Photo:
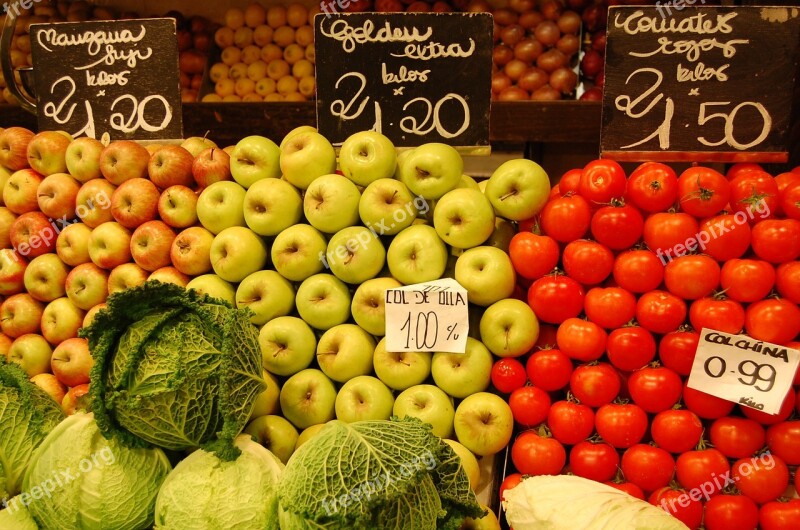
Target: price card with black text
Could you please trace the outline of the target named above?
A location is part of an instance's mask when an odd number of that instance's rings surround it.
[[[469,327],[467,291],[455,279],[444,279],[387,290],[385,299],[386,349],[393,352],[414,351],[465,353]]]
[[[31,45],[37,101],[38,125],[41,130],[64,130],[76,137],[85,135],[94,138],[152,140],[183,138],[183,132],[175,18],[160,18],[113,21],[94,21],[70,23],[36,24],[31,26]]]
[[[800,358],[800,351],[782,346],[756,340],[748,336],[728,334],[711,329],[703,328],[688,382],[688,387],[770,414],[778,413],[783,402],[792,387],[792,383]]]

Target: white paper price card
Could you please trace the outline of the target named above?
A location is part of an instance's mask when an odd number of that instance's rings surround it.
[[[465,353],[469,322],[467,292],[455,279],[444,279],[386,290],[385,307],[386,337],[386,349],[393,352],[414,351]]]
[[[757,340],[747,336],[728,334],[711,329],[703,328],[688,382],[688,387],[770,414],[777,414],[792,385],[795,372],[800,361],[800,351],[782,346]]]

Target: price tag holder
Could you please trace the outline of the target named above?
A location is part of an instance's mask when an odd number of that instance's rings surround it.
[[[800,65],[800,7],[675,7],[664,1],[660,7],[613,7],[609,8],[601,134],[601,157],[625,161],[670,161],[783,163],[787,162],[792,110],[794,87]]]
[[[455,279],[444,279],[387,290],[385,297],[386,349],[393,352],[417,351],[465,353],[469,326],[467,292]]]
[[[175,20],[171,18],[43,24],[31,24],[31,51],[33,59],[39,130],[65,130],[75,137],[84,135],[94,138],[150,140],[183,138],[177,41]]]
[[[477,154],[489,154],[489,114],[491,99],[492,38],[493,24],[491,15],[486,13],[322,13],[315,16],[315,42],[317,97],[317,122],[319,131],[335,145],[341,145],[348,136],[362,130],[375,130],[385,135],[399,147],[411,147],[430,142],[441,142]]]
[[[777,414],[792,385],[794,375],[800,361],[800,351],[782,346],[756,340],[748,336],[728,334],[711,329],[703,328],[688,381],[688,387],[770,414]]]

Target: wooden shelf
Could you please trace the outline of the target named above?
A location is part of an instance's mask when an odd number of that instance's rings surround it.
[[[601,105],[597,102],[561,101],[557,102],[493,102],[490,121],[490,138],[492,142],[583,143],[599,143]],[[300,125],[316,125],[315,106],[313,102],[298,103],[188,103],[183,105],[184,136],[202,136],[209,130],[209,137],[221,145],[233,144],[245,136],[256,134],[280,140],[291,129]],[[0,107],[0,127],[21,126],[36,130],[36,117],[16,107],[5,105]]]

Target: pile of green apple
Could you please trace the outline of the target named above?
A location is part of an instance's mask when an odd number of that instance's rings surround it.
[[[506,400],[488,391],[494,357],[519,356],[535,344],[539,325],[528,304],[515,298],[516,275],[506,250],[518,221],[532,218],[544,205],[551,189],[543,168],[529,160],[508,160],[480,185],[463,173],[463,158],[454,148],[436,142],[400,151],[381,133],[366,131],[350,136],[338,150],[312,127],[301,127],[288,134],[279,145],[263,136],[250,136],[223,150],[204,138],[190,138],[181,145],[143,145],[130,141],[101,142],[54,132],[33,133],[17,127],[0,132],[0,169],[3,205],[0,209],[0,292],[6,299],[0,307],[1,351],[33,376],[53,371],[61,385],[73,386],[58,377],[55,352],[89,322],[109,294],[153,279],[175,283],[250,309],[258,330],[268,388],[258,399],[247,430],[285,462],[298,445],[334,417],[347,422],[412,415],[432,424],[436,435],[452,439],[470,465],[476,487],[478,468],[475,456],[493,455],[508,445],[514,422]],[[451,277],[467,290],[471,325],[465,353],[386,351],[384,301],[386,289]],[[21,344],[28,337],[37,337],[41,352]]]

